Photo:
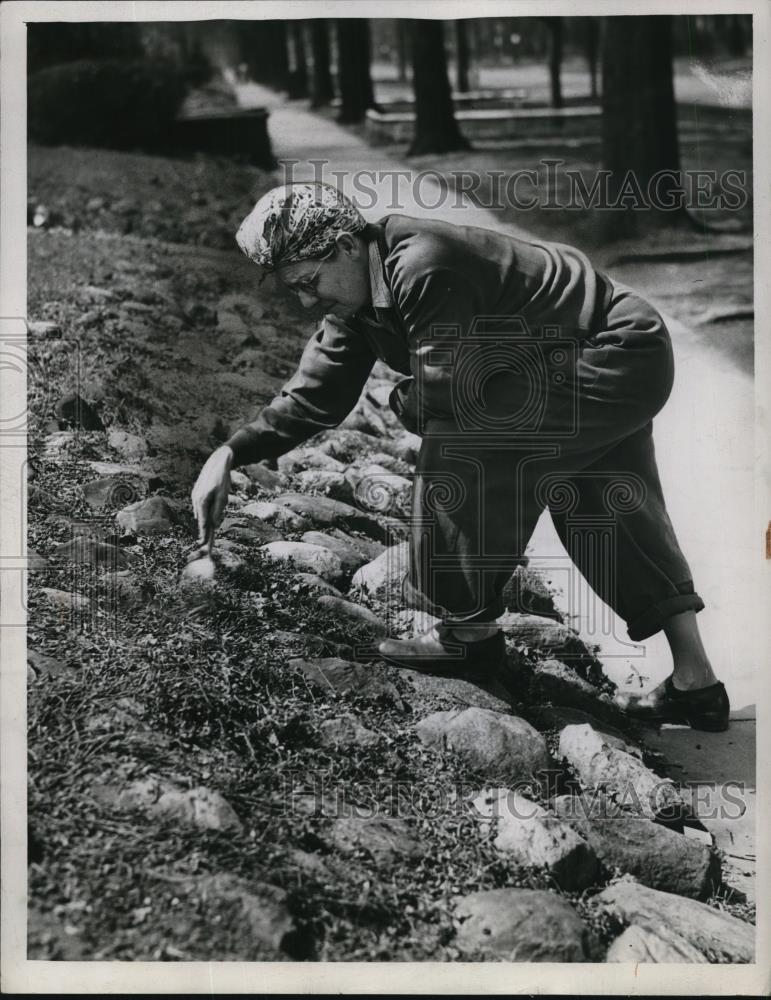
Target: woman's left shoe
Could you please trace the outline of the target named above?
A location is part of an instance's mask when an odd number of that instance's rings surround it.
[[[631,697],[619,705],[626,714],[643,721],[689,724],[691,728],[703,731],[725,731],[729,726],[730,702],[723,683],[717,682],[706,687],[692,690],[681,690],[674,687],[671,676],[647,695]]]
[[[453,676],[468,673],[492,673],[505,662],[506,646],[503,632],[499,631],[485,639],[473,641],[462,641],[455,638],[441,624],[413,639],[387,639],[380,643],[378,649],[384,659],[396,665],[430,673]]]

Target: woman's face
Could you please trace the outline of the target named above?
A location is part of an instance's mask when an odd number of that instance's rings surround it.
[[[367,244],[362,238],[349,234],[341,234],[332,253],[324,259],[310,259],[282,266],[277,273],[280,281],[284,286],[297,294],[304,308],[313,309],[320,307],[324,313],[331,313],[342,318],[348,317],[371,303],[371,294]]]

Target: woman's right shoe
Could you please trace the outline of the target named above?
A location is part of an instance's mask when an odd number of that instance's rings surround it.
[[[641,721],[664,722],[689,725],[694,729],[704,731],[725,731],[729,726],[730,702],[723,683],[719,682],[706,687],[692,690],[681,690],[674,687],[671,676],[647,695],[631,697],[619,705],[626,714]]]

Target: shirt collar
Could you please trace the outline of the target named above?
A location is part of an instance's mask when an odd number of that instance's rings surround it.
[[[373,239],[368,243],[369,257],[369,271],[372,305],[375,308],[387,309],[392,307],[393,302],[390,290],[385,280],[383,269],[383,263],[377,239]]]

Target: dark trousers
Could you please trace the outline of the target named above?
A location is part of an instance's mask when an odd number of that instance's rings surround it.
[[[409,603],[451,622],[488,622],[503,613],[502,591],[521,559],[541,512],[547,507],[563,545],[591,587],[626,623],[630,639],[638,641],[657,633],[670,615],[703,608],[666,509],[655,458],[651,421],[670,395],[674,374],[671,338],[658,311],[621,284],[612,284],[595,332],[588,339],[568,341],[566,351],[544,339],[522,364],[513,363],[497,378],[478,385],[480,398],[490,388],[478,420],[468,417],[469,386],[459,388],[459,399],[466,401],[455,416],[426,417],[414,484],[409,576],[405,595]]]

